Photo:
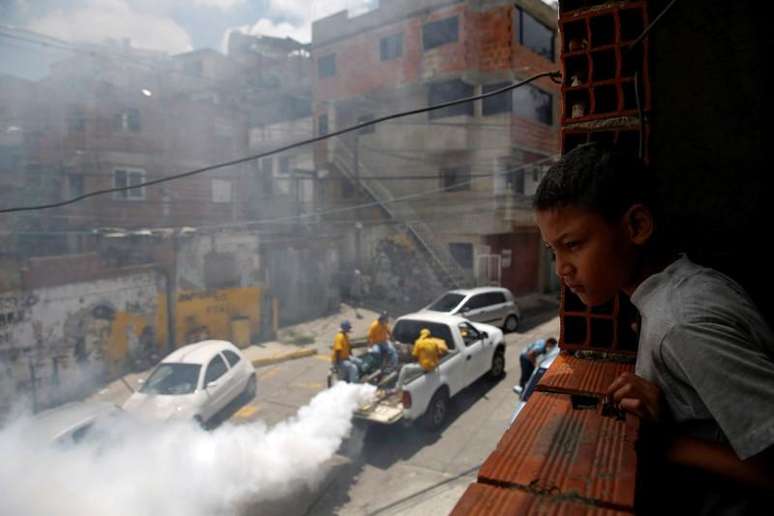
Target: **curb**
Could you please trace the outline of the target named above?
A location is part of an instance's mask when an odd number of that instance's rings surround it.
[[[315,355],[318,353],[317,349],[304,349],[295,351],[277,354],[264,358],[255,359],[251,361],[254,367],[262,367],[279,363]]]

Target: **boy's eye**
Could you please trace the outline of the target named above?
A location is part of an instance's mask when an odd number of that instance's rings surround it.
[[[579,246],[579,242],[575,241],[570,241],[565,243],[565,247],[569,250],[573,250],[577,248]]]

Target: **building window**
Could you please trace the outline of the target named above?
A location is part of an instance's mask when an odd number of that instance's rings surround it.
[[[273,194],[273,158],[269,157],[261,159],[260,163],[260,167],[262,180],[262,186],[265,194]]]
[[[87,121],[86,116],[82,109],[76,107],[72,107],[69,112],[67,120],[67,128],[70,133],[83,131],[85,130]]]
[[[422,38],[424,50],[428,50],[450,43],[458,41],[459,31],[459,25],[458,18],[456,16],[425,24],[422,29]]]
[[[322,136],[323,135],[327,135],[329,131],[328,114],[321,114],[318,118],[318,134]]]
[[[336,72],[336,65],[335,54],[330,54],[319,58],[318,63],[318,77],[323,78],[335,76]]]
[[[381,61],[386,61],[398,58],[402,56],[403,44],[403,33],[385,37],[380,40],[380,49]]]
[[[449,250],[451,255],[460,266],[465,269],[473,269],[473,245],[469,243],[449,243]]]
[[[512,100],[513,94],[511,90],[504,93],[483,99],[483,108],[482,112],[484,116],[494,115],[500,113],[511,113],[513,104]],[[511,84],[509,81],[490,85],[484,85],[481,92],[484,94],[501,89]]]
[[[445,191],[450,192],[465,191],[471,189],[471,176],[470,169],[466,167],[442,168],[440,175],[441,179],[441,186]]]
[[[474,92],[474,87],[458,79],[430,84],[428,94],[428,104],[432,106],[451,101],[473,96]],[[467,102],[456,105],[430,111],[428,114],[430,120],[440,118],[463,115],[474,116],[474,102]]]
[[[290,175],[290,158],[287,156],[283,156],[278,158],[278,175],[285,176]]]
[[[342,198],[348,199],[353,197],[355,193],[355,189],[353,184],[346,177],[342,177],[340,182],[341,184],[341,192]]]
[[[130,108],[118,113],[113,116],[113,129],[116,131],[126,131],[139,132],[141,128],[139,109]]]
[[[362,128],[358,130],[358,134],[371,134],[375,133],[376,126],[375,125],[370,125]],[[370,115],[363,115],[358,117],[357,122],[358,124],[370,121],[374,119],[374,116],[369,114]]]
[[[67,179],[68,188],[69,194],[71,198],[78,197],[84,194],[84,179],[82,175],[78,174],[68,174]]]
[[[212,179],[211,183],[212,191],[212,203],[228,203],[232,202],[232,182],[227,180],[217,179]]]
[[[548,125],[553,125],[553,96],[531,85],[527,85],[514,90],[514,113],[522,117],[538,121]]]
[[[518,40],[520,44],[528,48],[552,61],[555,61],[554,48],[555,35],[554,30],[546,26],[524,10],[520,8],[518,9],[519,23]]]
[[[203,64],[201,60],[191,60],[183,63],[183,70],[184,74],[194,76],[202,76],[203,72]]]
[[[124,168],[113,170],[113,188],[123,188],[135,186],[144,183],[146,174],[144,170],[138,169],[130,169]],[[115,192],[113,192],[113,198],[117,200],[145,200],[145,188],[141,187]]]

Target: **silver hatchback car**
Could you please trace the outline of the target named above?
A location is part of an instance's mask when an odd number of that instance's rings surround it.
[[[521,316],[519,306],[515,303],[513,295],[508,289],[500,287],[478,287],[480,288],[454,290],[447,292],[423,310],[461,316],[473,321],[485,323],[500,327],[506,332],[514,332],[518,327]]]

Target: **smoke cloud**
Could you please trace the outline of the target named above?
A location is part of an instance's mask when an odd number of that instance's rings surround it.
[[[14,421],[0,431],[0,487],[4,515],[71,515],[96,514],[112,516],[139,515],[191,516],[234,513],[240,504],[279,498],[304,485],[313,485],[320,479],[325,461],[332,457],[351,430],[353,411],[373,395],[374,387],[340,383],[316,396],[292,418],[271,428],[260,422],[237,426],[228,423],[211,432],[206,432],[189,422],[150,425],[122,418],[94,430],[90,437],[77,444],[67,446],[44,444],[35,439],[36,421],[28,417]]]

